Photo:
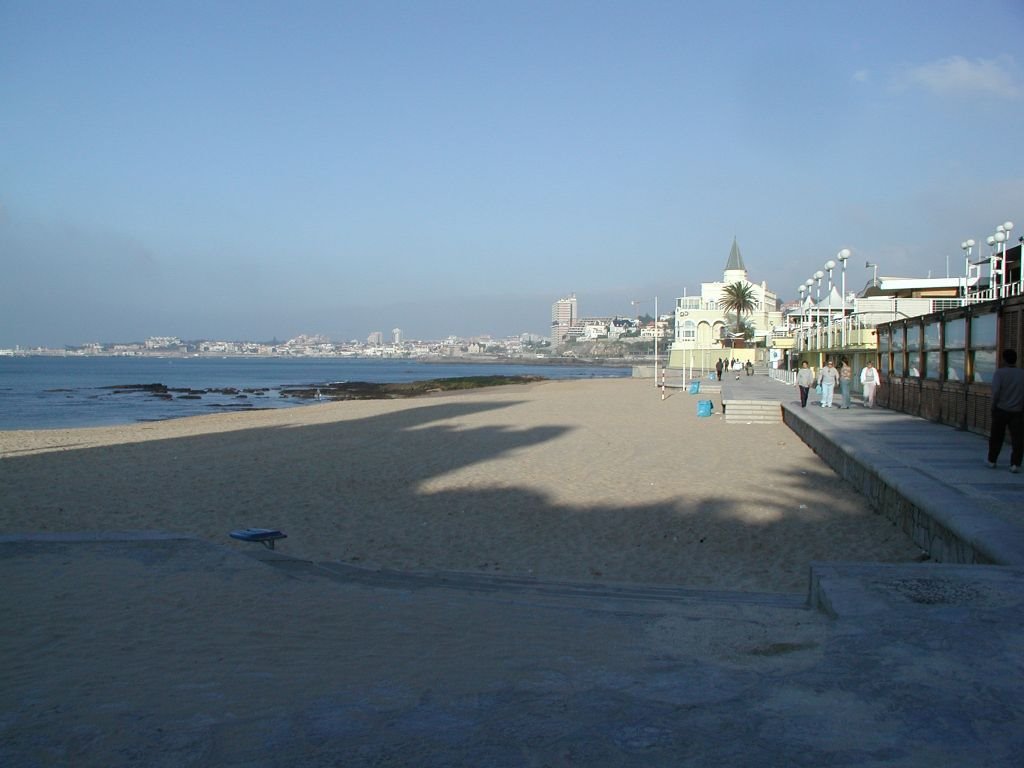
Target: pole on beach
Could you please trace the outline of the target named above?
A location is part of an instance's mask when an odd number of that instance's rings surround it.
[[[658,344],[659,327],[658,308],[658,297],[654,296],[654,303],[655,312],[654,321],[654,371],[655,375],[654,378],[656,389],[658,388],[658,373],[659,367]]]

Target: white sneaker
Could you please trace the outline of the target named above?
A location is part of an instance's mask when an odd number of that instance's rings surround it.
[[[996,463],[994,462],[986,462],[987,466],[990,468],[996,468]]]
[[[1011,465],[1010,468],[1010,472],[1016,474],[1020,472],[1020,467],[1016,465]]]

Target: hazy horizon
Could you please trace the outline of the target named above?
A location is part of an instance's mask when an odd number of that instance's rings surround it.
[[[735,235],[751,279],[792,300],[800,284],[842,248],[852,248],[846,286],[859,290],[871,276],[866,260],[889,276],[962,275],[961,240],[983,241],[1003,220],[1017,221],[1012,240],[1024,232],[1024,169],[1018,129],[1024,122],[1024,72],[1017,50],[1024,28],[1024,6],[1018,0],[764,3],[582,2],[320,2],[0,2],[0,347],[59,346],[166,335],[187,339],[282,339],[318,333],[340,341],[400,327],[409,338],[548,333],[552,302],[574,291],[583,316],[653,313],[653,296],[666,311],[676,298],[720,277]]]

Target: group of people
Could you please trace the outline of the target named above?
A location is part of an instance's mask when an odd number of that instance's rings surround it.
[[[837,386],[841,394],[841,403],[838,407],[844,409],[850,408],[853,371],[848,359],[843,357],[838,367],[831,358],[817,375],[807,362],[803,361],[798,371],[795,384],[799,387],[801,407],[806,407],[811,387],[815,387],[820,394],[820,407],[834,407],[834,396]],[[874,407],[877,387],[881,385],[881,378],[873,363],[869,360],[859,374],[864,396],[863,404],[870,409]]]
[[[721,382],[723,371],[727,370],[738,371],[744,370],[748,376],[753,376],[753,366],[752,362],[748,360],[744,365],[737,359],[728,359],[724,360],[719,358],[715,366],[716,377]],[[736,378],[740,378],[737,374]]]
[[[1012,349],[1004,349],[1001,355],[1003,365],[996,370],[991,380],[991,425],[988,448],[987,463],[990,468],[995,468],[1008,430],[1011,438],[1010,472],[1019,474],[1024,457],[1024,370],[1016,367],[1017,353]],[[815,386],[820,394],[820,407],[833,407],[834,389],[839,386],[842,400],[841,408],[849,408],[851,400],[850,388],[854,372],[845,356],[837,367],[831,358],[817,375],[805,360],[800,364],[795,383],[799,387],[801,407],[806,407],[810,389]],[[876,390],[881,384],[881,376],[870,359],[860,373],[865,407],[874,408]]]

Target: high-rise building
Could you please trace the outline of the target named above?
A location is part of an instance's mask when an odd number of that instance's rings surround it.
[[[381,346],[383,343],[383,333],[380,331],[373,331],[367,338],[367,344],[373,346]]]
[[[563,344],[570,327],[576,322],[578,315],[577,299],[574,292],[565,297],[560,299],[552,305],[551,332],[551,346],[558,346]]]
[[[393,342],[396,346],[402,344],[402,330],[399,328],[395,328],[392,330],[393,338]]]

